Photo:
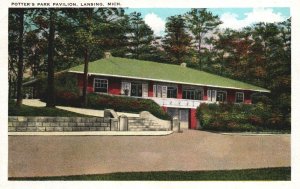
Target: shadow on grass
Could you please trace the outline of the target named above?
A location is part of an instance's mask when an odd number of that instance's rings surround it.
[[[85,175],[68,176],[46,177],[39,177],[17,178],[10,178],[8,179],[14,181],[23,180],[33,181],[52,180],[105,180],[128,181],[132,181],[136,180],[143,181],[199,181],[287,181],[291,180],[291,167],[279,167],[277,168],[267,168],[255,169],[233,170],[211,171],[170,171],[148,172],[136,172],[114,173],[107,174]]]

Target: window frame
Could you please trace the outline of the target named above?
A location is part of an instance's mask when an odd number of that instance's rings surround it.
[[[135,97],[143,97],[143,92],[142,83],[140,82],[131,82],[130,96]],[[141,95],[139,96],[136,95],[132,95],[132,92],[133,86],[137,85],[135,86],[140,85],[141,93]],[[135,93],[137,94],[140,92],[138,91]]]
[[[204,96],[204,89],[202,88],[183,88],[182,93],[182,99],[195,100],[203,100]],[[188,92],[193,93],[193,97],[195,98],[184,98],[184,92]],[[198,96],[198,92],[201,92],[201,98],[198,99],[197,96]],[[189,96],[191,97],[191,93]]]
[[[107,95],[108,91],[108,87],[109,83],[108,84],[108,79],[98,78],[94,78],[93,86],[95,94],[96,93],[106,93]],[[106,92],[102,92],[96,91],[96,88],[103,88],[104,90],[104,87],[100,87],[96,87],[96,82],[98,82],[99,80],[100,84],[99,85],[101,86],[101,81],[106,81]]]
[[[245,99],[245,95],[244,92],[236,92],[235,95],[235,103],[244,103]],[[243,97],[241,102],[237,102],[238,94],[242,94],[242,98]]]
[[[178,87],[176,86],[167,86],[167,98],[177,98],[178,96]],[[169,91],[168,93],[169,89],[170,88],[174,88],[172,89],[176,91],[176,96],[174,97],[169,97]]]
[[[221,90],[216,90],[216,102],[227,102],[227,91]],[[219,101],[218,98],[218,93],[220,92],[225,93],[225,100],[223,101]]]

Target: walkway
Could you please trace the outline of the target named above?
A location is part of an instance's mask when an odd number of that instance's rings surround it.
[[[57,108],[69,111],[86,115],[101,117],[105,116],[104,115],[104,111],[102,110],[98,110],[82,108],[69,107],[63,106],[56,106]],[[47,104],[43,102],[38,99],[23,99],[23,104],[26,105],[36,107],[45,107],[46,105]],[[127,116],[128,117],[139,117],[139,114],[128,113],[122,112],[117,112],[118,115],[122,115],[122,114]]]
[[[192,130],[186,130],[182,133],[173,133],[172,135],[160,136],[9,136],[9,168],[8,172],[10,177],[58,176],[67,175],[99,174],[103,173],[120,172],[145,171],[156,171],[179,170],[187,171],[198,170],[221,170],[272,167],[285,167],[291,165],[291,160],[290,135],[250,136],[228,135]]]

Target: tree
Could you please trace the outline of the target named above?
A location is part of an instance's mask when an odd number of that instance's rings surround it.
[[[198,52],[198,56],[200,69],[202,69],[203,65],[202,64],[203,62],[201,54],[202,54],[203,44],[205,38],[209,38],[213,35],[213,31],[216,27],[222,23],[217,15],[214,15],[210,12],[203,8],[199,9],[193,9],[185,15],[185,16],[187,22],[187,26],[189,30],[193,35],[194,43],[196,48]]]
[[[10,28],[9,26],[10,31],[10,35],[9,36],[12,41],[10,41],[10,61],[9,59],[10,65],[10,71],[14,72],[16,72],[17,78],[17,84],[16,88],[17,98],[16,104],[19,108],[20,107],[22,103],[23,95],[22,87],[23,81],[24,58],[23,44],[24,38],[24,19],[25,9],[20,8],[22,9],[10,9]],[[17,71],[15,71],[13,60],[17,61]],[[12,37],[17,37],[17,41],[13,41]],[[10,77],[10,83],[12,78],[13,77]],[[18,54],[13,54],[13,52],[15,52]]]
[[[48,46],[48,65],[47,69],[48,75],[48,79],[47,92],[48,96],[46,104],[47,107],[55,107],[55,98],[54,79],[54,49],[55,43],[54,45],[55,33],[55,24],[56,10],[54,9],[50,9],[49,12],[50,12],[49,17],[49,27]]]
[[[166,31],[166,35],[163,40],[163,47],[167,54],[167,55],[171,62],[179,64],[183,62],[185,57],[188,55],[190,46],[191,44],[191,37],[186,30],[186,26],[184,20],[184,18],[180,15],[176,15],[178,16],[172,16],[167,18],[166,28],[165,33]]]
[[[128,20],[129,24],[128,33],[128,45],[129,51],[132,57],[138,59],[141,57],[145,56],[150,53],[149,52],[151,47],[151,43],[154,39],[153,32],[151,29],[144,21],[141,17],[141,13],[134,12],[129,15]]]
[[[88,74],[88,65],[93,52],[94,54],[96,49],[98,52],[102,50],[102,52],[107,49],[111,48],[115,45],[115,41],[119,41],[118,33],[121,29],[119,24],[120,18],[123,15],[124,11],[123,9],[97,8],[84,8],[80,9],[74,9],[66,10],[66,14],[69,20],[68,31],[76,36],[71,39],[78,45],[77,48],[81,49],[84,59],[83,89],[82,90],[82,102],[83,106],[87,106],[87,96]],[[111,39],[115,36],[117,36],[116,39]]]

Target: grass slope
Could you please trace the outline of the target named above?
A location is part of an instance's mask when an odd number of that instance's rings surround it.
[[[236,88],[248,90],[254,90],[266,92],[270,92],[268,90],[252,85],[242,82],[230,79],[216,75],[201,71],[189,68],[185,68],[177,65],[158,63],[149,61],[144,61],[140,60],[123,58],[112,57],[107,59],[102,59],[89,63],[89,73],[104,74],[120,76],[134,77],[141,78],[145,78],[153,80],[160,80],[177,82],[200,85],[208,85],[231,88]],[[71,73],[72,71],[83,72],[84,65],[80,65],[70,69]]]
[[[286,181],[291,180],[291,167],[281,167],[279,168],[268,168],[256,169],[234,170],[210,171],[172,171],[150,172],[138,172],[118,173],[91,175],[66,176],[54,177],[41,177],[19,178],[9,178],[9,180],[121,180],[140,180],[147,181],[145,180],[162,181],[263,181],[284,180]]]
[[[15,103],[16,102],[13,101],[9,102],[9,106],[8,115],[11,116],[42,116],[61,117],[91,117],[86,115],[70,112],[68,111],[55,108],[39,107],[33,107],[25,105],[22,105],[20,108],[16,107]]]

